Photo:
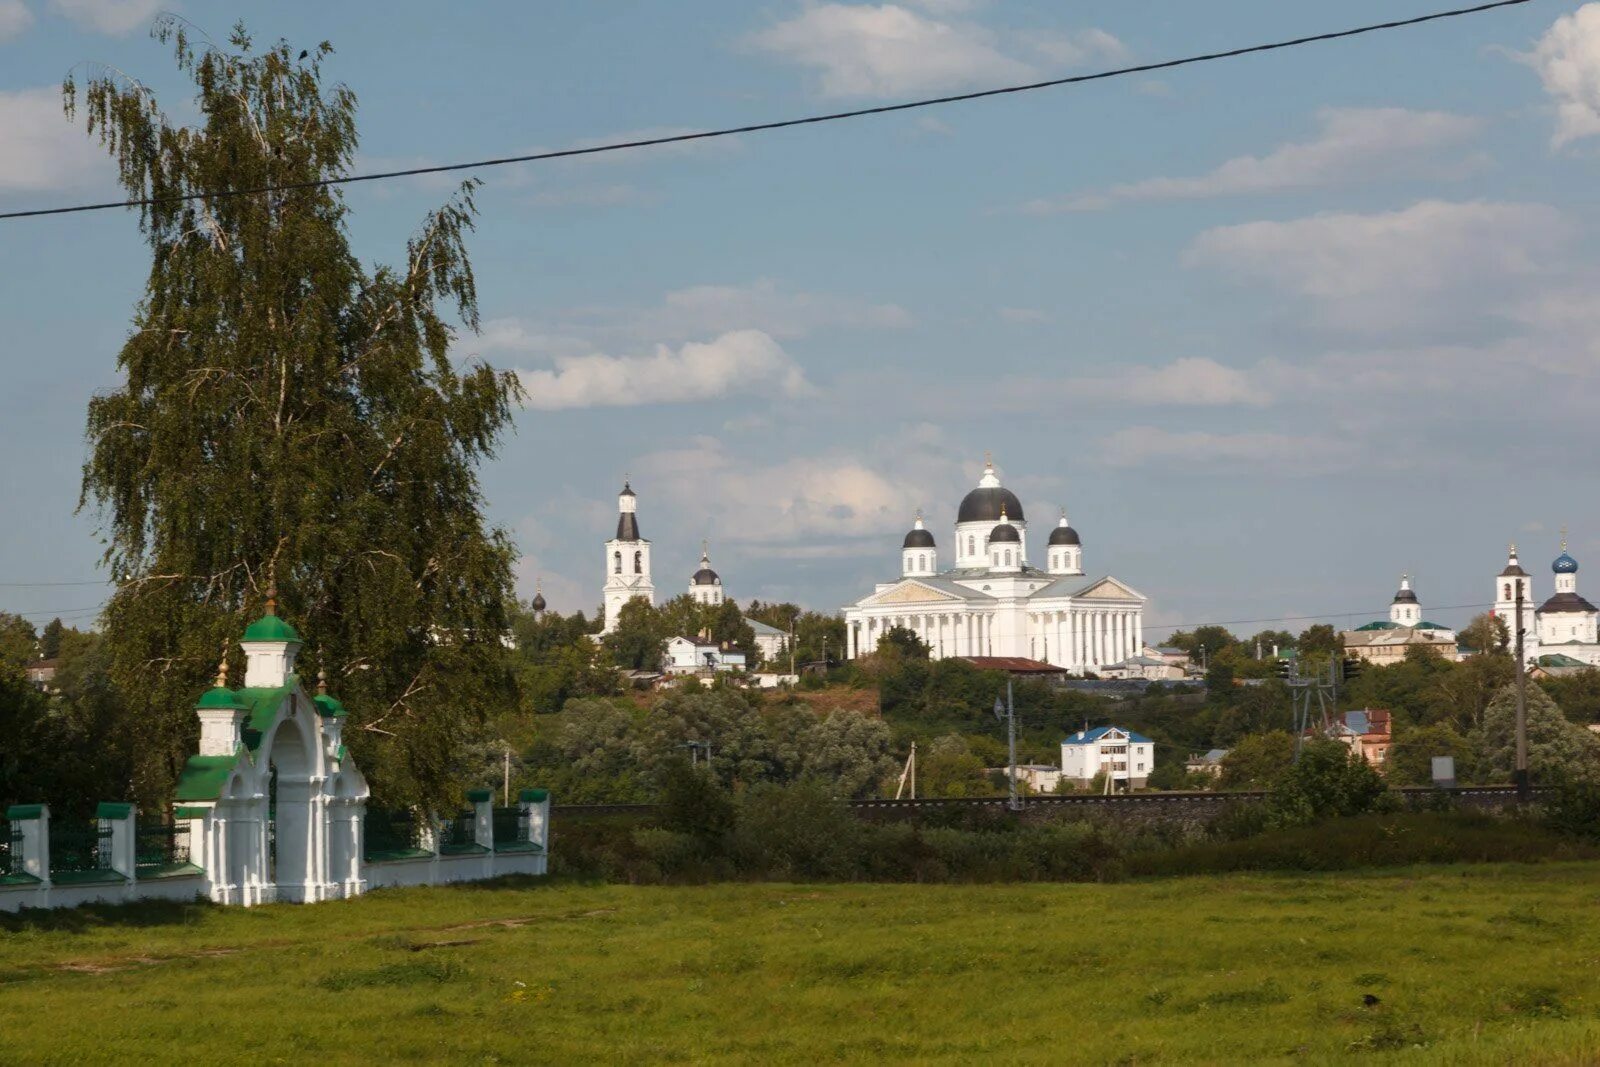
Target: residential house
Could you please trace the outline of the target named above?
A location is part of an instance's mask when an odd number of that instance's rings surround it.
[[[669,639],[665,646],[666,657],[663,664],[664,673],[677,675],[692,674],[710,674],[732,671],[743,671],[746,667],[746,656],[743,651],[703,638],[693,638],[679,635]]]
[[[1119,726],[1103,726],[1073,734],[1061,743],[1062,763],[1061,776],[1079,788],[1088,786],[1095,777],[1104,774],[1109,788],[1116,789],[1120,783],[1121,789],[1143,788],[1154,766],[1154,742],[1150,739]]]

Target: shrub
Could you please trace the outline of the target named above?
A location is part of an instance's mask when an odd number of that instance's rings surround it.
[[[1267,825],[1281,827],[1301,825],[1333,817],[1359,815],[1373,810],[1387,791],[1383,778],[1367,761],[1335,740],[1319,740],[1305,744],[1298,760],[1284,772],[1273,786],[1266,804]]]
[[[850,810],[836,800],[819,781],[805,780],[788,787],[763,782],[751,788],[739,800],[728,850],[743,873],[782,878],[849,879],[859,873],[856,846],[861,836],[861,824]]]
[[[736,817],[734,803],[728,793],[708,771],[693,767],[679,758],[669,765],[663,778],[660,810],[662,826],[666,829],[693,836],[707,845],[720,845],[727,833],[733,829]]]
[[[1591,779],[1569,779],[1560,783],[1542,799],[1543,819],[1547,826],[1564,834],[1589,839],[1600,838],[1600,784]]]

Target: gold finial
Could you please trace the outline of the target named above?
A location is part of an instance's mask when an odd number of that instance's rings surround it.
[[[1007,523],[1009,522],[1006,509],[1006,505],[1002,502],[1000,517],[999,521],[1002,523]]]
[[[318,695],[326,695],[328,691],[327,678],[325,667],[319,666],[317,677],[318,677],[317,691]]]
[[[267,598],[265,609],[265,616],[276,616],[277,600],[277,589],[275,577],[275,559],[269,563]]]
[[[1560,533],[1561,534],[1560,547],[1561,552],[1565,553],[1567,550],[1568,541],[1567,540],[1567,528],[1565,524],[1562,525]]]
[[[228,666],[227,661],[227,656],[228,644],[225,639],[222,646],[222,653],[218,667],[218,671],[215,682],[216,687],[225,689],[227,685]]]
[[[994,465],[992,458],[992,452],[986,449],[985,454],[985,464],[986,468],[992,469]]]
[[[708,559],[708,539],[702,538],[702,559]]]
[[[922,522],[924,517],[922,509],[918,507],[915,512],[915,520],[918,522]]]

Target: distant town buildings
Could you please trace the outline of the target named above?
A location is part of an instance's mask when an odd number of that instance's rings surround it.
[[[1389,619],[1375,621],[1340,634],[1345,655],[1379,666],[1402,661],[1410,647],[1424,647],[1452,659],[1457,657],[1457,635],[1453,630],[1423,618],[1420,602],[1407,575],[1402,575],[1400,587],[1391,603]]]
[[[1088,578],[1084,570],[1082,541],[1063,513],[1046,539],[1044,570],[1030,563],[1024,509],[1017,495],[1002,486],[992,462],[986,463],[980,482],[958,504],[951,567],[942,568],[936,541],[919,514],[903,542],[900,579],[878,585],[873,593],[844,608],[849,659],[871,654],[885,634],[896,627],[912,630],[928,647],[932,657],[1013,657],[1039,661],[1076,673],[1095,671],[1139,653],[1143,647],[1142,618],[1146,597],[1114,577]]]
[[[627,479],[618,497],[618,517],[615,537],[605,543],[606,577],[603,589],[604,620],[601,635],[614,632],[623,606],[638,598],[655,607],[655,592],[651,567],[651,542],[642,537],[638,517],[638,498]],[[768,661],[776,662],[788,651],[790,635],[775,627],[746,618],[755,636],[755,650],[725,649],[695,637],[677,636],[667,643],[664,671],[674,675],[705,670],[724,671],[746,669],[749,652],[755,652]],[[710,562],[708,544],[703,541],[699,566],[689,579],[686,595],[704,607],[719,608],[728,600],[721,578]],[[536,596],[536,611],[545,610],[542,594]]]

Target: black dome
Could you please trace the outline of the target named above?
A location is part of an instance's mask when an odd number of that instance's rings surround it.
[[[996,522],[1000,519],[1003,511],[1012,521],[1025,521],[1022,505],[1017,496],[1009,490],[998,487],[980,487],[968,492],[959,505],[957,523],[985,521]]]
[[[1414,591],[1410,589],[1401,589],[1396,594],[1393,601],[1395,603],[1418,603],[1418,599]]]
[[[531,603],[531,609],[535,612],[540,612],[545,610],[547,605],[542,593],[537,592]]]
[[[1081,542],[1077,531],[1069,526],[1058,526],[1051,533],[1048,540],[1049,546],[1080,546]]]
[[[1009,521],[994,527],[989,536],[989,542],[994,543],[1020,543],[1021,539],[1017,530]]]
[[[692,584],[697,585],[720,585],[720,579],[716,572],[708,567],[702,567],[693,574],[692,579]]]
[[[931,549],[936,547],[933,535],[926,529],[918,529],[914,528],[906,534],[903,544],[903,548],[924,548]]]

